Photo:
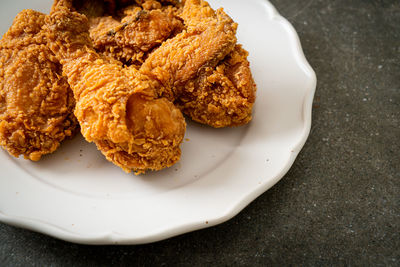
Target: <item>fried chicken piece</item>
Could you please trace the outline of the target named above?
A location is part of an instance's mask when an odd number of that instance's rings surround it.
[[[252,77],[247,58],[248,53],[236,44],[236,32],[237,24],[221,9],[214,11],[205,1],[197,0],[186,0],[181,15],[187,30],[164,42],[162,46],[152,53],[140,69],[141,72],[157,80],[162,84],[161,89],[166,88],[170,91],[158,91],[159,95],[164,96],[173,101],[188,115],[194,120],[217,128],[247,124],[251,119],[252,108],[255,101],[255,95],[256,87]],[[166,73],[173,72],[173,79]]]
[[[126,64],[134,64],[140,66],[151,51],[167,39],[183,29],[183,24],[175,15],[176,10],[172,6],[162,9],[147,10],[138,6],[129,6],[123,10],[124,16],[120,21],[110,16],[90,18],[90,35],[93,41],[94,47],[97,51],[121,61]]]
[[[187,29],[182,32],[173,38],[167,40],[158,49],[154,51],[140,68],[141,73],[146,74],[161,84],[158,93],[173,101],[182,93],[179,89],[185,90],[184,85],[196,76],[201,68],[209,65],[214,66],[227,55],[233,48],[236,42],[236,35],[237,24],[221,9],[216,12],[204,1],[193,1],[189,0],[185,2],[181,16],[184,19]]]
[[[81,126],[81,132],[88,142],[95,142],[98,148],[106,157],[110,161],[119,166],[128,172],[133,170],[139,173],[149,170],[158,170],[170,166],[180,159],[180,150],[179,146],[183,139],[185,130],[185,122],[181,112],[170,102],[164,98],[156,99],[154,88],[155,83],[133,68],[125,68],[100,55],[94,50],[88,33],[89,27],[87,17],[76,12],[71,12],[68,8],[57,6],[46,20],[46,26],[47,36],[51,42],[51,49],[57,56],[63,65],[63,73],[67,76],[76,100],[75,114]]]
[[[252,107],[255,101],[256,86],[252,76],[247,58],[248,52],[243,49],[241,45],[236,45],[232,52],[214,68],[210,67],[205,67],[201,69],[199,75],[187,82],[179,91],[182,92],[177,99],[174,104],[195,121],[218,128],[229,126],[237,126],[247,124],[251,119]]]
[[[16,157],[23,155],[27,159],[35,161],[39,160],[41,156],[55,151],[66,137],[70,137],[76,132],[77,122],[73,114],[75,101],[66,79],[62,75],[62,67],[49,48],[44,34],[41,28],[44,23],[45,15],[32,10],[24,10],[17,15],[12,25],[0,42],[0,144],[12,155]]]
[[[134,64],[139,67],[144,61],[152,50],[161,45],[162,42],[175,35],[183,29],[183,23],[176,15],[178,2],[173,5],[168,1],[158,1],[153,0],[139,1],[125,1],[121,0],[117,1],[109,0],[105,2],[97,0],[86,1],[78,0],[59,0],[54,3],[53,8],[57,6],[63,6],[77,11],[87,16],[89,20],[90,28],[90,34],[96,51],[105,55],[110,56],[128,65]],[[169,3],[163,6],[163,2]]]

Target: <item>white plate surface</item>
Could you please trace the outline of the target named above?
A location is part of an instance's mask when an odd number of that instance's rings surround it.
[[[4,150],[0,150],[0,221],[40,232],[72,242],[90,244],[137,244],[153,242],[191,231],[219,224],[233,217],[252,201],[280,180],[289,169],[306,140],[310,130],[312,101],[316,85],[316,77],[303,55],[298,37],[291,25],[279,15],[269,2],[262,0],[213,0],[209,3],[215,8],[222,7],[239,23],[238,39],[250,53],[249,60],[258,89],[253,121],[247,126],[230,129],[214,129],[189,122],[185,140],[182,146],[182,160],[170,169],[139,176],[127,174],[104,159],[93,144],[87,143],[80,135],[72,140],[64,142],[59,150],[36,163],[11,157]],[[16,14],[23,9],[30,8],[48,13],[52,0],[7,0],[0,3],[1,35],[7,30]]]

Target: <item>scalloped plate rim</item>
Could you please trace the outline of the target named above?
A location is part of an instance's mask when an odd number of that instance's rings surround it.
[[[291,40],[291,48],[295,50],[296,60],[300,67],[309,78],[309,87],[303,102],[303,114],[304,122],[301,140],[290,149],[290,155],[285,165],[278,175],[268,180],[268,182],[257,188],[243,198],[238,200],[218,216],[209,218],[208,223],[205,224],[203,219],[199,220],[187,221],[181,225],[177,225],[166,230],[165,229],[141,236],[124,236],[124,235],[112,230],[100,233],[84,235],[72,232],[61,227],[36,219],[9,215],[0,210],[0,221],[14,226],[21,227],[35,231],[60,239],[75,243],[100,245],[101,244],[142,244],[154,242],[162,240],[178,235],[216,225],[225,222],[235,216],[251,202],[274,185],[285,175],[292,165],[301,149],[304,145],[309,135],[311,127],[312,103],[316,87],[317,80],[315,73],[309,64],[304,55],[299,38],[295,30],[291,24],[277,12],[274,6],[266,0],[253,0],[264,2],[266,12],[270,15],[268,19],[277,21],[283,25]]]

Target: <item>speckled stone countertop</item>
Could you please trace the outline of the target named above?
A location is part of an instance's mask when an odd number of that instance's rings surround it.
[[[290,21],[298,32],[306,56],[318,76],[318,84],[314,102],[313,123],[310,137],[289,173],[275,186],[261,196],[230,221],[215,227],[190,233],[157,243],[139,246],[82,246],[61,241],[36,233],[0,224],[0,266],[65,266],[156,265],[189,265],[193,266],[222,265],[241,265],[254,266],[277,265],[370,265],[400,266],[400,43],[400,1],[331,0],[271,0],[280,13]]]

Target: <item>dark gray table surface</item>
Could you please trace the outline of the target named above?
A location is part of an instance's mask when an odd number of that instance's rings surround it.
[[[261,196],[230,221],[218,226],[186,234],[154,244],[135,246],[87,246],[68,243],[40,234],[0,224],[0,266],[42,266],[46,265],[63,266],[106,266],[112,264],[131,265],[186,265],[201,266],[214,264],[225,265],[359,265],[400,265],[400,123],[400,1],[370,0],[271,0],[279,12],[291,22],[298,32],[306,56],[319,78],[314,102],[312,130],[308,141],[288,174],[275,186]]]

